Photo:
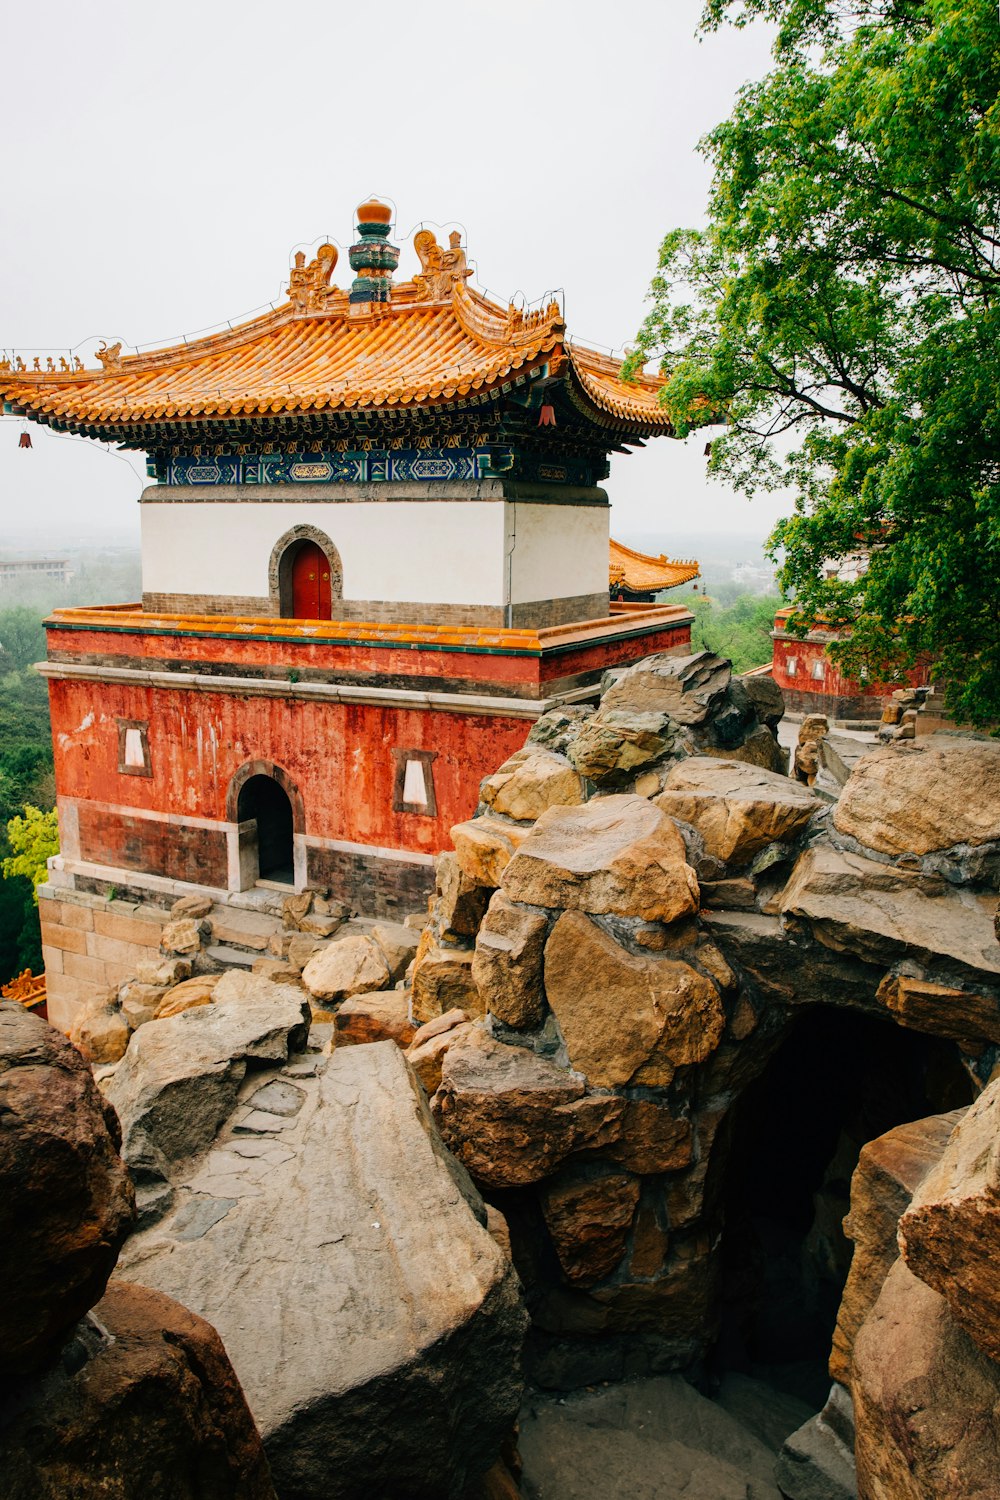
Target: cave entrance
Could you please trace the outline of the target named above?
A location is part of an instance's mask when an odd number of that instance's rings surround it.
[[[729,1148],[721,1201],[723,1213],[723,1321],[717,1353],[720,1366],[754,1373],[820,1407],[830,1386],[827,1365],[835,1321],[853,1250],[840,1224],[849,1207],[850,1180],[863,1144],[900,1124],[967,1105],[975,1093],[954,1044],[848,1011],[814,1007],[798,1017],[762,1072],[734,1104],[729,1121]]]
[[[294,885],[294,850],[293,809],[288,795],[278,781],[265,774],[252,775],[239,789],[237,806],[237,819],[244,834],[242,842],[243,857],[256,862],[255,877],[285,885]]]

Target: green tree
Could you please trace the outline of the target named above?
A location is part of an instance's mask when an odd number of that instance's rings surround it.
[[[771,535],[772,550],[785,549],[779,582],[794,598],[800,632],[818,615],[851,628],[849,637],[829,649],[849,674],[883,679],[929,656],[957,714],[979,725],[1000,721],[1000,32],[995,0],[706,0],[705,28],[763,17],[777,24],[773,71],[741,91],[734,113],[702,142],[714,170],[708,229],[670,231],[663,243],[648,316],[631,363],[656,354],[668,378],[664,398],[678,434],[725,420],[725,431],[712,444],[711,469],[747,492],[790,483],[797,493],[795,512]],[[869,548],[870,568],[857,582],[828,580],[822,563]]]
[[[742,594],[729,605],[721,605],[712,597],[701,595],[685,599],[686,605],[696,616],[692,628],[692,650],[711,650],[731,660],[737,673],[770,663],[773,654],[772,631],[775,614],[783,602],[779,597]]]
[[[39,614],[26,605],[0,611],[0,645],[7,660],[20,671],[45,657],[46,648],[45,634]]]
[[[27,804],[23,816],[16,816],[7,823],[7,838],[13,853],[2,861],[3,877],[22,876],[31,881],[37,903],[37,888],[46,878],[48,858],[57,854],[59,850],[57,816],[56,810],[45,811]]]

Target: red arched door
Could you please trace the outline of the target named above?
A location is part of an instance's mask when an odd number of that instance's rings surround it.
[[[292,588],[293,618],[331,620],[331,578],[329,561],[317,543],[308,541],[302,543],[292,560]]]

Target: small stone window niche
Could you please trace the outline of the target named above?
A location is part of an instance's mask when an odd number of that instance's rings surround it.
[[[148,777],[152,777],[152,771],[148,738],[148,722],[122,719],[117,720],[118,729],[118,770],[120,774]]]
[[[437,809],[432,762],[438,757],[435,751],[395,749],[392,752],[395,763],[393,798],[393,811],[433,817],[437,815]]]
[[[811,674],[813,679],[820,681],[824,680],[825,673],[824,664],[822,659],[817,659],[812,663]]]
[[[798,659],[794,657],[790,657],[786,659],[785,668],[787,676],[793,676],[797,675],[798,669]]]

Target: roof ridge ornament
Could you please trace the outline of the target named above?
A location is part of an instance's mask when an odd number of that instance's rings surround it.
[[[120,340],[109,346],[106,340],[102,340],[101,346],[96,352],[96,358],[101,364],[105,374],[120,372],[122,364],[122,341]]]
[[[337,247],[330,243],[324,243],[318,249],[313,259],[307,265],[304,251],[296,252],[287,291],[294,312],[300,314],[323,312],[337,288],[330,285],[330,279],[337,263],[339,253]]]
[[[420,301],[443,301],[451,299],[456,285],[468,279],[473,274],[467,265],[466,251],[461,244],[461,232],[457,230],[450,231],[448,249],[444,250],[439,244],[433,231],[421,228],[414,237],[413,243],[422,271],[412,278]]]
[[[392,208],[373,197],[357,208],[357,228],[360,238],[349,250],[349,262],[356,274],[349,293],[350,312],[355,315],[382,310],[390,300],[392,275],[398,264],[400,248],[388,242],[389,229],[392,219]]]

